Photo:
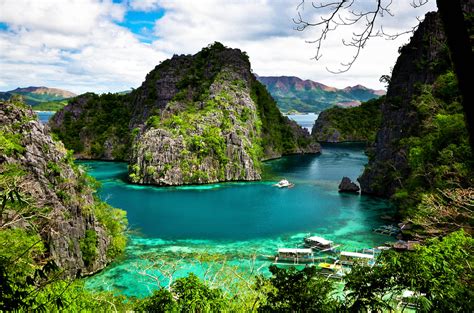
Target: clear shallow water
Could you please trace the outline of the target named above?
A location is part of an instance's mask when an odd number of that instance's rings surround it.
[[[146,270],[154,256],[163,266],[163,262],[180,262],[173,276],[178,277],[194,272],[202,276],[214,262],[198,262],[197,254],[207,253],[227,262],[245,272],[259,268],[263,273],[270,262],[258,256],[274,254],[278,247],[297,247],[308,233],[317,234],[341,244],[348,250],[375,246],[388,241],[389,237],[372,233],[371,229],[384,223],[378,217],[387,213],[388,204],[383,200],[357,195],[337,193],[337,187],[342,175],[356,180],[367,160],[362,147],[354,145],[326,146],[322,155],[293,156],[271,161],[265,164],[264,182],[228,183],[200,186],[168,187],[163,188],[131,185],[124,182],[126,164],[122,163],[93,161],[81,163],[89,167],[89,172],[102,182],[101,197],[111,204],[127,211],[130,226],[139,233],[131,236],[125,259],[110,266],[104,271],[88,279],[87,287],[103,290],[115,289],[127,295],[144,296],[159,285],[150,276],[163,275],[155,266]],[[291,189],[279,189],[271,185],[282,178],[286,178],[296,185]]]
[[[310,113],[306,114],[292,114],[286,115],[287,117],[296,122],[301,126],[306,129],[311,133],[312,128],[315,122],[319,115],[314,113]]]

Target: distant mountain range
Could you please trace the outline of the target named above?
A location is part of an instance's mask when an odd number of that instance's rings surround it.
[[[332,87],[310,80],[303,80],[294,76],[257,76],[258,80],[263,83],[276,101],[279,108],[283,112],[289,112],[293,111],[304,112],[320,112],[326,109],[334,106],[351,107],[360,105],[360,103],[380,96],[385,94],[385,90],[375,90],[367,88],[361,85],[357,85],[340,89]],[[21,95],[26,103],[38,110],[49,110],[54,111],[58,110],[67,104],[67,99],[78,95],[66,90],[55,88],[29,86],[31,87],[20,88],[0,93],[0,100],[8,100],[14,95]],[[131,91],[127,90],[118,94],[126,94]]]
[[[24,88],[16,88],[16,89],[4,92],[0,92],[0,99],[4,100],[8,100],[14,95],[21,95],[26,103],[34,107],[39,105],[44,106],[45,104],[53,102],[58,104],[64,102],[65,99],[74,97],[77,95],[72,92],[56,88],[50,88],[42,86],[40,87],[35,87],[31,86]]]
[[[257,79],[266,86],[268,90],[274,98],[282,112],[296,111],[301,112],[320,112],[330,107],[336,106],[349,107],[356,106],[363,102],[380,96],[385,94],[385,90],[376,90],[370,89],[361,85],[357,85],[340,89],[309,80],[303,80],[297,77],[291,76],[282,76],[278,77],[272,76],[258,76]]]

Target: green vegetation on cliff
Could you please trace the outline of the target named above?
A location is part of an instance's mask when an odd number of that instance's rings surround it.
[[[129,125],[131,113],[127,103],[129,96],[109,93],[100,96],[92,93],[88,93],[69,100],[71,106],[76,106],[78,111],[58,111],[62,119],[62,124],[51,123],[52,130],[65,145],[69,149],[73,150],[77,155],[87,158],[102,158],[109,159],[124,160],[128,157],[129,149]],[[111,151],[106,150],[107,145],[112,147]]]
[[[367,101],[356,107],[348,108],[335,107],[323,111],[318,117],[312,131],[312,135],[316,140],[324,142],[336,142],[355,141],[374,142],[376,134],[379,129],[381,121],[381,105],[386,97],[382,97]]]
[[[273,150],[274,151],[265,151],[266,157],[273,157],[272,153],[281,154],[289,154],[294,153],[300,148],[307,148],[311,143],[311,139],[304,136],[299,136],[295,129],[297,129],[294,124],[288,122],[288,118],[283,116],[276,105],[275,101],[262,83],[253,79],[251,86],[251,95],[252,99],[257,106],[258,112],[261,120],[262,134],[262,147]]]
[[[251,180],[260,180],[260,162],[264,159],[280,157],[285,154],[319,152],[319,145],[297,124],[282,116],[275,102],[262,84],[258,82],[252,73],[248,57],[243,51],[226,47],[219,43],[214,43],[194,55],[181,55],[162,62],[149,73],[141,86],[127,95],[108,94],[104,95],[85,94],[73,99],[51,119],[50,124],[53,131],[68,149],[72,149],[78,157],[86,158],[129,161],[129,177],[131,182],[142,184],[171,185],[212,183],[220,181]]]
[[[425,231],[442,233],[465,225],[471,228],[474,226],[472,215],[466,216],[460,213],[443,217],[443,211],[426,211],[427,206],[434,206],[433,197],[443,199],[441,202],[449,201],[448,193],[454,193],[458,194],[469,193],[468,188],[474,186],[474,159],[469,142],[455,77],[452,71],[440,76],[432,86],[426,85],[419,85],[420,94],[412,101],[412,105],[420,117],[421,125],[419,135],[411,136],[400,141],[400,145],[406,149],[410,174],[403,181],[402,187],[398,189],[393,198],[402,209],[405,216],[420,225],[423,214],[427,219],[437,217],[438,221],[434,227],[425,227]]]
[[[94,195],[99,184],[75,163],[71,153],[65,150],[62,143],[53,141],[48,132],[36,119],[25,104],[14,101],[0,102],[0,261],[1,289],[0,310],[14,310],[27,307],[31,310],[42,310],[44,305],[57,303],[55,298],[42,297],[41,293],[56,283],[58,277],[74,277],[92,273],[101,269],[124,251],[126,241],[125,230],[127,223],[125,212],[111,207]],[[68,283],[63,283],[64,290],[68,287]],[[61,297],[59,290],[57,296]]]

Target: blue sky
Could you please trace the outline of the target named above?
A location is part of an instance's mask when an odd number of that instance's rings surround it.
[[[145,43],[151,43],[159,38],[154,34],[154,26],[157,20],[163,17],[165,13],[165,10],[161,8],[156,8],[158,9],[148,12],[136,11],[130,10],[126,12],[123,22],[119,22],[118,25],[128,28],[131,32],[135,34],[139,40]]]
[[[352,69],[347,73],[336,75],[329,73],[326,68],[334,69],[350,58],[353,52],[341,44],[341,40],[351,35],[357,28],[345,29],[330,35],[324,43],[322,50],[323,57],[317,62],[311,58],[315,55],[315,46],[307,43],[318,35],[317,28],[298,33],[291,19],[297,16],[296,6],[299,1],[291,0],[129,0],[1,0],[0,5],[0,90],[10,90],[20,86],[46,86],[66,89],[78,93],[89,91],[98,92],[118,91],[139,87],[147,73],[159,63],[175,54],[193,54],[214,41],[219,41],[228,46],[246,51],[249,55],[253,71],[259,75],[274,76],[286,75],[309,79],[340,88],[361,84],[371,88],[380,89],[385,86],[379,82],[380,75],[389,74],[396,60],[398,47],[408,41],[409,35],[390,42],[381,38],[371,39]],[[410,1],[394,1],[391,7],[395,17],[386,16],[383,20],[384,29],[393,32],[406,30],[417,24],[416,17],[423,17],[424,13],[435,8],[435,0],[431,0],[428,4],[416,10],[409,6]],[[309,20],[317,20],[320,13],[308,7],[302,13]],[[365,6],[372,4],[370,0],[355,1]]]

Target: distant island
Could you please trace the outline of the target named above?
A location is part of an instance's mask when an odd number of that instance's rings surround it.
[[[332,87],[310,80],[303,80],[294,76],[257,76],[258,80],[265,85],[272,96],[276,101],[281,111],[290,114],[294,114],[294,112],[307,113],[313,112],[317,113],[334,106],[347,107],[359,106],[362,102],[379,97],[385,94],[385,90],[376,90],[370,89],[361,85],[357,85],[340,89]]]
[[[56,111],[64,107],[67,103],[67,99],[77,96],[75,93],[65,90],[56,88],[52,88],[43,86],[37,87],[31,86],[23,88],[19,87],[13,90],[2,92],[0,92],[0,100],[9,100],[15,96],[20,96],[25,103],[31,106],[38,111]]]

